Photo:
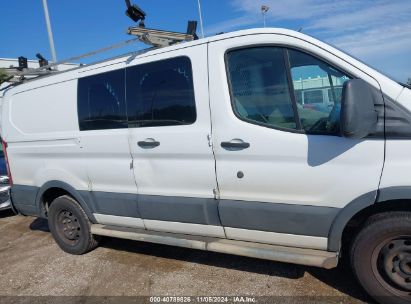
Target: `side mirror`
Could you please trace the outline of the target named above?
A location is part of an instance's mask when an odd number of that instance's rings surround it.
[[[342,136],[349,138],[361,139],[367,136],[376,130],[378,115],[374,105],[374,88],[364,81],[360,79],[354,79],[347,81],[344,85],[342,95],[340,120],[341,122],[341,128]]]

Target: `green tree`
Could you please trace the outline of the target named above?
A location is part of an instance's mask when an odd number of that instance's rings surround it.
[[[408,85],[411,85],[411,78],[408,78],[408,83],[407,81]]]
[[[0,84],[4,82],[5,80],[9,78],[8,74],[6,73],[5,69],[1,69],[0,67]]]

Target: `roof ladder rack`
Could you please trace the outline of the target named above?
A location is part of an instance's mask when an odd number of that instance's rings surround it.
[[[188,26],[187,33],[182,33],[162,30],[150,29],[141,26],[133,27],[129,27],[127,34],[136,36],[142,42],[155,47],[164,47],[176,44],[178,43],[192,41],[198,39],[196,34],[197,22],[195,21],[189,21]]]
[[[6,90],[9,86],[17,85],[27,80],[59,72],[57,66],[67,63],[72,62],[120,47],[139,41],[157,48],[165,47],[184,42],[192,41],[199,39],[196,33],[197,27],[197,21],[188,21],[187,33],[150,29],[146,28],[144,22],[146,17],[146,13],[142,9],[136,5],[131,4],[131,0],[125,0],[127,7],[126,15],[131,18],[134,22],[139,22],[138,26],[128,28],[127,33],[137,37],[111,46],[110,46],[81,55],[77,56],[58,62],[49,63],[44,57],[39,54],[36,55],[39,60],[40,68],[28,68],[27,63],[27,58],[23,57],[19,57],[19,68],[10,68],[5,71],[10,76],[8,80],[11,84],[6,87],[1,88],[0,91]],[[134,52],[133,56],[149,51],[152,48]],[[67,69],[66,72],[73,69]],[[77,66],[72,68],[77,69]]]

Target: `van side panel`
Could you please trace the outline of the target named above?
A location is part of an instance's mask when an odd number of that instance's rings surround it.
[[[35,89],[22,92],[17,94],[12,97],[9,109],[10,118],[10,122],[16,131],[25,136],[47,134],[61,132],[72,132],[78,130],[78,124],[76,118],[76,104],[72,102],[76,100],[76,96],[77,80],[71,80]]]
[[[26,209],[39,210],[34,208],[38,189],[50,180],[55,180],[63,182],[78,190],[88,190],[88,180],[85,165],[87,159],[82,156],[82,148],[78,137],[79,133],[77,117],[77,80],[70,80],[35,88],[31,83],[27,84],[27,89],[8,96],[5,100],[3,107],[3,138],[8,144],[7,150],[13,181],[12,198],[17,207],[21,205]]]

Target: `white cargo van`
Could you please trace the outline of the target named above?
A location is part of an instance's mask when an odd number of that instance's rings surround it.
[[[96,247],[100,236],[110,236],[328,268],[334,268],[342,255],[350,256],[355,274],[366,291],[383,303],[410,303],[411,294],[411,90],[336,49],[304,34],[282,29],[255,29],[226,34],[158,49],[152,49],[26,82],[6,91],[3,102],[1,132],[8,160],[13,206],[21,214],[48,218],[50,229],[56,241],[65,252],[83,254]]]

